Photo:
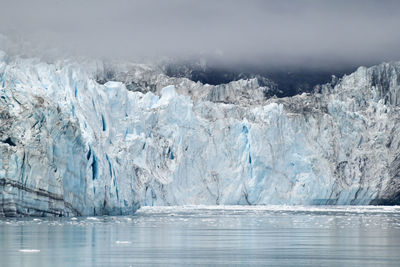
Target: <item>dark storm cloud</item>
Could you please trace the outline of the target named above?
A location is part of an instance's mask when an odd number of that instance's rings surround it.
[[[389,60],[400,60],[400,1],[370,0],[351,1],[303,0],[249,1],[205,0],[191,1],[167,0],[161,1],[98,0],[62,1],[52,0],[1,0],[0,32],[14,40],[30,41],[30,45],[20,45],[25,49],[32,47],[43,53],[51,53],[56,47],[58,52],[99,57],[137,59],[185,56],[204,54],[229,64],[266,64],[322,66],[336,64],[366,64]]]

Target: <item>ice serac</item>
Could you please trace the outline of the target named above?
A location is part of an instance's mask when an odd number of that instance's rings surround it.
[[[400,204],[400,162],[399,63],[388,63],[369,68],[361,67],[354,73],[332,83],[319,86],[315,93],[298,95],[290,98],[265,98],[268,88],[259,86],[256,80],[242,80],[219,86],[203,85],[184,78],[172,78],[143,65],[133,65],[112,78],[124,77],[123,82],[110,81],[102,63],[65,61],[49,64],[33,59],[10,58],[4,54],[0,54],[0,215],[79,215],[126,214],[133,213],[141,205],[233,204]]]

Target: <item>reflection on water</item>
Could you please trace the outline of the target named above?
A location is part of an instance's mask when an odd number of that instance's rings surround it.
[[[96,217],[53,219],[0,219],[0,266],[95,266],[186,265],[228,265],[339,266],[385,266],[389,265],[396,266],[400,265],[400,207],[296,207],[274,206],[250,207],[226,206],[224,207],[173,207],[141,208],[135,216],[112,217]]]

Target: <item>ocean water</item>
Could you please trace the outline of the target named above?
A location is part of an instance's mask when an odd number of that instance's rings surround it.
[[[183,207],[143,207],[133,216],[110,217],[50,218],[4,218],[0,219],[0,266],[158,266],[203,266],[208,265],[249,266],[400,266],[400,207],[348,206],[298,206],[294,207],[284,206],[187,206]]]

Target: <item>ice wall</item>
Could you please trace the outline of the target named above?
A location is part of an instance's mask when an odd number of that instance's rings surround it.
[[[323,85],[313,94],[277,99],[260,99],[261,95],[257,92],[255,101],[242,101],[248,82],[242,81],[223,87],[212,87],[156,74],[152,79],[160,84],[175,84],[148,93],[129,91],[123,83],[110,81],[103,85],[96,82],[103,66],[100,62],[60,62],[48,64],[35,59],[10,58],[2,52],[0,61],[0,215],[75,215],[126,214],[133,213],[141,205],[232,204],[392,204],[400,203],[398,175],[400,167],[399,145],[399,86],[397,82],[400,71],[399,63],[384,64],[371,68],[362,68],[340,80],[336,85]],[[221,97],[231,100],[232,104],[221,103]],[[135,77],[141,77],[141,67],[136,69]],[[211,102],[210,93],[218,97],[217,102]]]

